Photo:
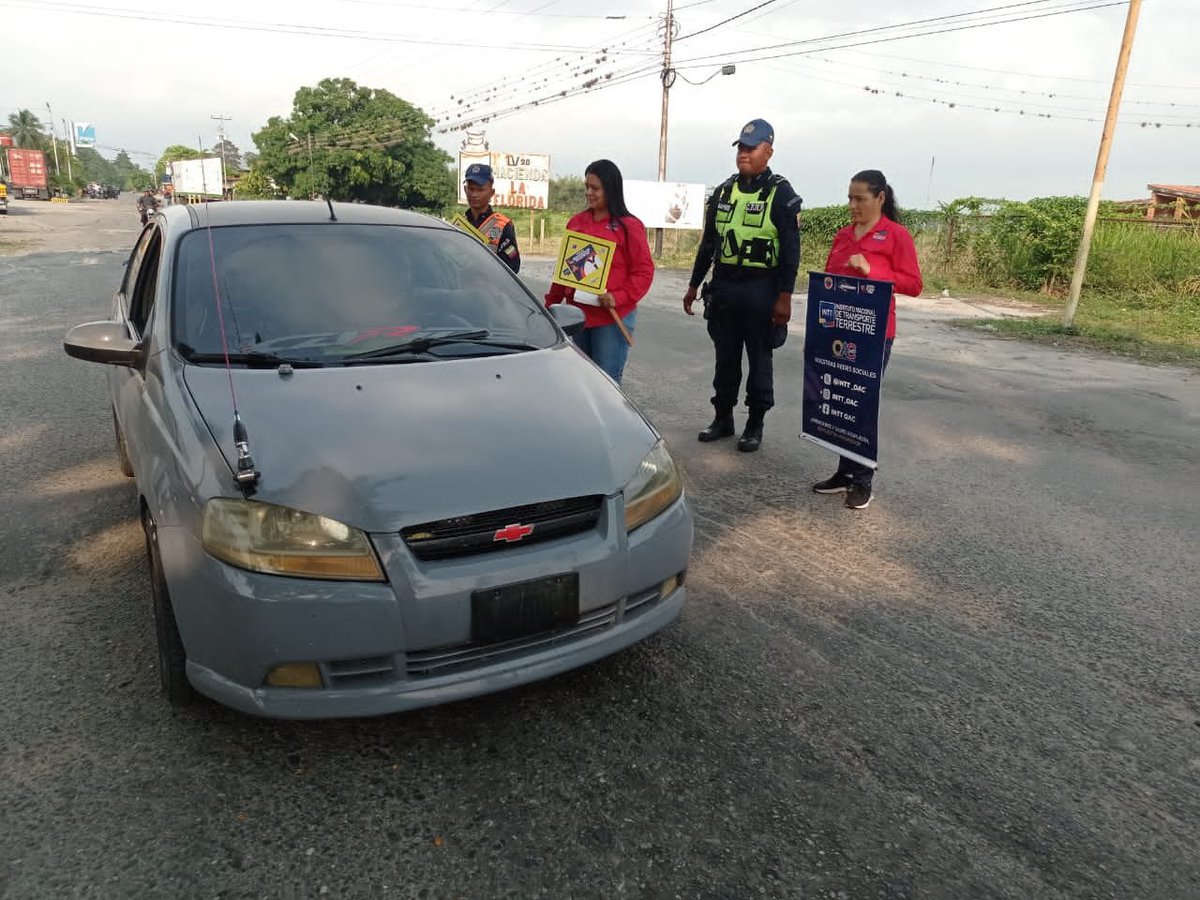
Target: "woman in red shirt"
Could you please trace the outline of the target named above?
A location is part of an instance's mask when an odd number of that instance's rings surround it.
[[[577,346],[619,384],[628,355],[629,346],[609,311],[614,309],[629,333],[633,333],[636,321],[636,306],[649,290],[654,276],[654,267],[643,223],[629,212],[625,204],[621,171],[613,162],[603,159],[592,163],[585,169],[585,190],[587,209],[573,216],[567,223],[567,229],[614,241],[617,245],[605,292],[599,295],[553,283],[545,296],[546,306],[561,302],[570,302],[581,308],[585,315],[585,328],[575,339]]]
[[[894,193],[881,171],[866,170],[853,175],[848,194],[851,223],[836,234],[825,266],[825,272],[892,282],[894,289],[889,310],[882,369],[887,366],[896,332],[896,293],[917,297],[924,287],[913,238],[896,220],[898,216]],[[845,493],[847,508],[862,509],[870,505],[874,469],[841,456],[838,470],[832,477],[812,486],[815,493]]]

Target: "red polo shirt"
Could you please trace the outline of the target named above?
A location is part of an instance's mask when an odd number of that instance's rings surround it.
[[[894,287],[888,318],[886,337],[892,340],[896,334],[896,314],[895,293],[916,297],[923,291],[923,281],[913,239],[910,234],[902,225],[882,216],[873,228],[866,232],[860,240],[855,238],[853,224],[841,229],[835,236],[825,267],[825,272],[891,282]],[[848,265],[849,257],[861,253],[870,265],[870,273],[866,275]]]

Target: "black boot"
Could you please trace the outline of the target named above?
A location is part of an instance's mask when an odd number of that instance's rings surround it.
[[[698,441],[703,442],[711,442],[723,438],[732,436],[735,432],[735,426],[731,410],[718,410],[711,424],[698,434]]]
[[[766,410],[751,408],[749,414],[744,431],[737,444],[737,450],[744,452],[754,452],[759,449],[762,441],[764,417]]]

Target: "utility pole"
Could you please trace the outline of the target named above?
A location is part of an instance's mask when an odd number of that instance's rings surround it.
[[[232,117],[216,115],[210,115],[210,119],[218,121],[218,132],[221,162],[222,200],[225,194],[226,177],[225,141],[224,122],[232,120]]]
[[[52,142],[53,153],[55,162],[55,171],[56,177],[60,175],[59,159],[57,151],[56,128],[50,103],[46,102],[46,107],[48,111]]]
[[[315,178],[314,161],[312,139],[312,133],[310,129],[307,135],[308,148],[310,160],[310,199],[316,200],[315,185]]]
[[[1078,306],[1085,274],[1114,131],[1116,127],[1120,104],[1142,0],[1130,0],[1124,32],[1111,92],[1084,223],[1083,231],[1074,266],[1067,305],[1064,311],[1062,323],[1064,328],[1071,326]]]
[[[67,136],[67,141],[68,149],[67,156],[68,174],[69,180],[73,181],[71,158],[76,152],[73,130],[69,126],[65,116],[62,120],[64,128],[64,132]]]
[[[658,167],[658,181],[663,183],[666,179],[668,124],[669,92],[676,75],[671,67],[672,45],[675,27],[675,21],[673,17],[673,0],[668,0],[664,26],[664,38],[663,67],[661,72],[662,90],[662,99]],[[661,258],[663,243],[663,228],[656,228],[654,253],[656,258]]]

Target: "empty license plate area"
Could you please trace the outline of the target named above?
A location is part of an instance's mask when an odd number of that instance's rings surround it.
[[[492,643],[506,641],[577,624],[579,617],[579,573],[569,573],[477,591],[472,594],[472,640],[479,643]]]

